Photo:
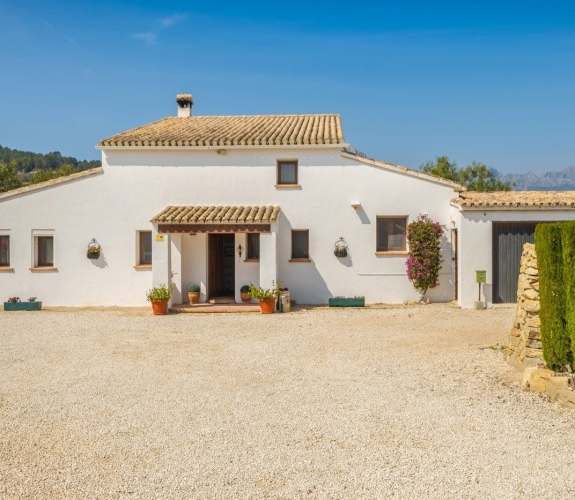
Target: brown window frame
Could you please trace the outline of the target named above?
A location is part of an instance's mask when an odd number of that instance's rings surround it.
[[[7,259],[6,263],[4,263],[0,261],[0,267],[5,268],[9,268],[10,266],[10,235],[5,234],[1,234],[3,235],[0,235],[0,240],[5,238],[6,240],[7,238]]]
[[[282,160],[277,160],[277,169],[276,167],[277,172],[276,179],[277,180],[276,184],[279,186],[295,186],[299,185],[299,172],[298,174],[299,167],[297,159],[289,160],[286,159]],[[295,164],[295,182],[281,182],[281,166],[284,164]]]
[[[152,230],[138,230],[138,245],[137,266],[151,266],[153,257],[152,242]],[[149,235],[150,239],[150,258],[149,262],[144,259],[144,247],[143,249],[144,242],[142,236],[145,234]]]
[[[260,258],[260,233],[246,233],[246,239],[245,243],[246,247],[246,256],[245,261],[250,262],[259,262]],[[249,242],[251,237],[257,237],[258,239],[257,252],[257,256],[250,254],[250,244]]]
[[[379,245],[380,235],[380,227],[379,220],[394,220],[401,219],[404,223],[404,227],[407,228],[408,222],[408,216],[398,215],[392,216],[376,216],[376,254],[405,254],[408,252],[407,247],[407,236],[404,237],[404,243],[403,248],[399,249],[389,249],[389,243],[388,245],[388,249],[381,249]],[[389,238],[389,223],[387,226],[387,234]]]
[[[37,263],[36,268],[50,268],[54,267],[54,236],[50,235],[40,235],[36,237],[37,239],[37,254],[36,259]],[[44,243],[42,242],[50,240],[52,245],[52,258],[51,262],[47,261],[43,261],[43,254],[42,247]]]
[[[309,244],[309,230],[296,230],[292,229],[291,234],[291,257],[290,262],[294,262],[301,261],[308,262],[310,261]],[[294,256],[294,233],[307,233],[306,244],[306,257],[298,256]]]

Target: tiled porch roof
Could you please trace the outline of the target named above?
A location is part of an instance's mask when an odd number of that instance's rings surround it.
[[[151,220],[152,223],[197,224],[216,224],[220,223],[225,224],[235,223],[242,224],[251,223],[268,223],[276,221],[280,212],[280,207],[271,205],[251,206],[168,206]]]
[[[452,204],[456,205],[463,208],[480,208],[484,209],[489,208],[558,208],[571,209],[575,208],[575,191],[515,191],[483,192],[464,191],[460,193],[459,198],[452,199]]]

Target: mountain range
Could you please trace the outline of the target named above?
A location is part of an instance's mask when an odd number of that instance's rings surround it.
[[[516,191],[529,190],[552,191],[558,191],[575,190],[575,166],[570,166],[560,171],[551,171],[538,175],[532,172],[528,172],[524,174],[513,173],[504,175],[493,169],[493,171],[500,180],[511,183],[511,189]]]

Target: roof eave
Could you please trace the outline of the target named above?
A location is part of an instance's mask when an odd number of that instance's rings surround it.
[[[0,201],[10,198],[40,190],[47,188],[64,184],[95,175],[102,174],[104,171],[102,167],[94,168],[69,175],[30,185],[2,193],[0,193]]]
[[[264,145],[228,145],[194,146],[145,146],[141,145],[125,146],[114,146],[98,143],[94,148],[98,150],[188,150],[186,151],[195,150],[233,150],[238,149],[242,150],[251,149],[293,149],[297,148],[308,149],[314,149],[335,148],[339,149],[349,147],[349,144],[345,143],[323,144],[286,144]]]
[[[558,205],[552,206],[533,206],[535,205],[528,206],[524,205],[510,206],[468,206],[462,205],[452,200],[451,205],[461,211],[482,212],[491,211],[575,211],[575,206],[562,206]]]
[[[382,168],[407,175],[424,180],[451,187],[455,192],[462,192],[466,190],[466,187],[455,182],[402,166],[382,161],[355,155],[346,152],[342,152],[341,155],[346,158],[354,160],[365,164]]]

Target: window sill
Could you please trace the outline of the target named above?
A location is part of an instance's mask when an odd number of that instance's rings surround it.
[[[307,263],[312,262],[311,259],[307,258],[297,258],[293,259],[290,259],[289,262],[292,263]]]
[[[29,269],[32,272],[55,272],[59,270],[55,267],[33,267]]]
[[[299,184],[275,184],[275,188],[282,189],[301,189],[301,185]]]
[[[0,272],[14,272],[14,269],[11,267],[0,267]]]
[[[391,255],[408,255],[409,252],[407,251],[376,251],[375,254],[378,255],[384,255],[382,256]]]
[[[152,265],[137,265],[133,266],[135,270],[150,270],[152,269]]]
[[[260,260],[261,259],[245,259],[244,262],[249,263],[254,263],[258,262],[259,264]]]

